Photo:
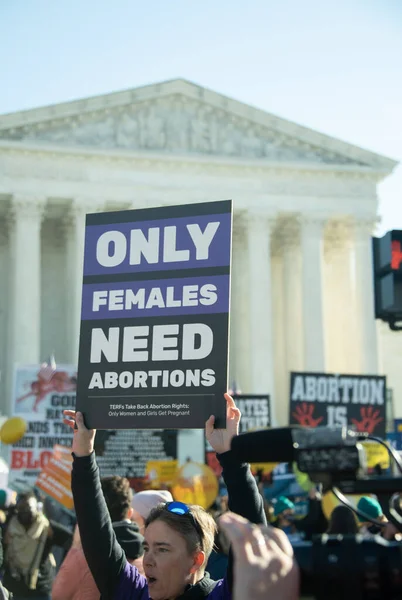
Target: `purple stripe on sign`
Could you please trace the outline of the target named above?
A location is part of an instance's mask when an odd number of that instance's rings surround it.
[[[200,277],[134,282],[121,282],[90,284],[84,284],[83,288],[82,309],[82,320],[125,318],[134,318],[156,316],[227,313],[229,308],[229,274],[220,276]]]
[[[87,226],[85,241],[84,276],[144,272],[226,266],[230,264],[231,213],[216,215],[207,215],[137,222]]]

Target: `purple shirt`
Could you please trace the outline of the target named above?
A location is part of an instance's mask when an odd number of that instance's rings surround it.
[[[114,593],[113,600],[150,600],[148,592],[148,587],[146,578],[140,574],[136,567],[127,562],[124,569],[121,574],[119,582]],[[206,598],[206,600],[231,600],[231,593],[230,593],[226,578],[225,578],[218,581],[215,587],[212,591]]]

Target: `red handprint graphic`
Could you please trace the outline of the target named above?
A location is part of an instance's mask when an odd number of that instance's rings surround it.
[[[319,423],[323,420],[323,417],[313,418],[314,409],[314,405],[303,402],[297,405],[292,415],[302,426],[311,427],[317,427]]]
[[[375,428],[383,419],[383,418],[379,416],[380,412],[379,410],[376,410],[371,406],[367,408],[365,407],[360,408],[361,422],[356,419],[351,419],[351,422],[355,425],[358,432],[367,432],[371,434],[374,432]]]

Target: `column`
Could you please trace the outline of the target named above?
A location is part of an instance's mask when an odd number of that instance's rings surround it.
[[[358,372],[357,359],[357,353],[356,328],[354,310],[354,294],[352,261],[351,230],[349,221],[345,219],[330,221],[326,229],[324,255],[325,259],[324,274],[324,301],[325,313],[324,317],[326,338],[326,359],[328,371],[339,373],[353,373]]]
[[[301,277],[300,244],[300,227],[296,218],[292,218],[283,223],[281,230],[281,242],[283,265],[283,296],[284,300],[285,338],[286,365],[288,372],[295,371],[303,369],[303,338],[297,333],[302,331],[302,318]]]
[[[308,217],[302,219],[301,234],[302,276],[302,291],[303,323],[304,371],[325,372],[325,359],[323,312],[322,265],[322,236],[324,221],[320,218]]]
[[[288,422],[288,405],[286,401],[288,393],[287,389],[289,380],[286,362],[285,319],[285,312],[283,288],[283,261],[280,236],[277,231],[272,234],[271,247],[271,292],[272,326],[273,354],[275,393],[275,408],[276,426],[286,426]]]
[[[41,251],[41,223],[45,202],[44,198],[25,196],[13,196],[11,210],[11,252],[13,260],[13,273],[11,289],[13,311],[14,317],[12,321],[12,337],[13,357],[15,362],[34,364],[40,362],[40,320],[41,288],[40,273]]]
[[[235,214],[233,224],[232,254],[231,292],[230,307],[230,341],[229,364],[229,388],[235,383],[238,388],[247,393],[250,386],[248,363],[244,358],[249,351],[248,302],[248,297],[247,290],[249,289],[247,255],[247,226],[245,226],[241,215]]]
[[[249,314],[250,336],[250,351],[249,356],[251,393],[270,393],[272,411],[275,402],[274,379],[274,366],[272,318],[271,279],[271,259],[270,254],[272,218],[259,214],[250,214],[248,221],[248,258],[249,280]]]
[[[363,374],[376,374],[378,371],[378,360],[377,333],[374,309],[373,262],[372,261],[372,240],[371,238],[375,223],[374,220],[356,221],[354,224],[354,242],[355,276],[356,287],[355,296],[355,316],[357,324],[357,334],[359,346],[360,362],[360,372]]]
[[[85,217],[87,213],[95,212],[100,209],[94,200],[83,198],[76,198],[72,203],[69,211],[65,218],[66,252],[66,257],[67,261],[66,268],[67,278],[68,306],[67,323],[68,338],[67,340],[69,361],[74,365],[78,364],[79,337],[81,316],[81,306],[83,275],[83,265],[85,234]]]
[[[17,195],[12,198],[10,214],[10,273],[9,288],[10,292],[9,331],[9,350],[7,392],[10,403],[7,410],[11,411],[11,395],[14,367],[16,363],[25,364],[36,364],[40,362],[40,323],[41,301],[41,280],[40,276],[41,260],[41,222],[45,204],[45,198],[25,195]]]

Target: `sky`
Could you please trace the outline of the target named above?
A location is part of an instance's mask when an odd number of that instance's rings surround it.
[[[287,119],[395,159],[402,161],[402,0],[112,0],[0,0],[0,114],[126,89],[175,78],[184,78]],[[381,224],[378,233],[391,229],[402,229],[402,167],[398,167],[379,187]]]

